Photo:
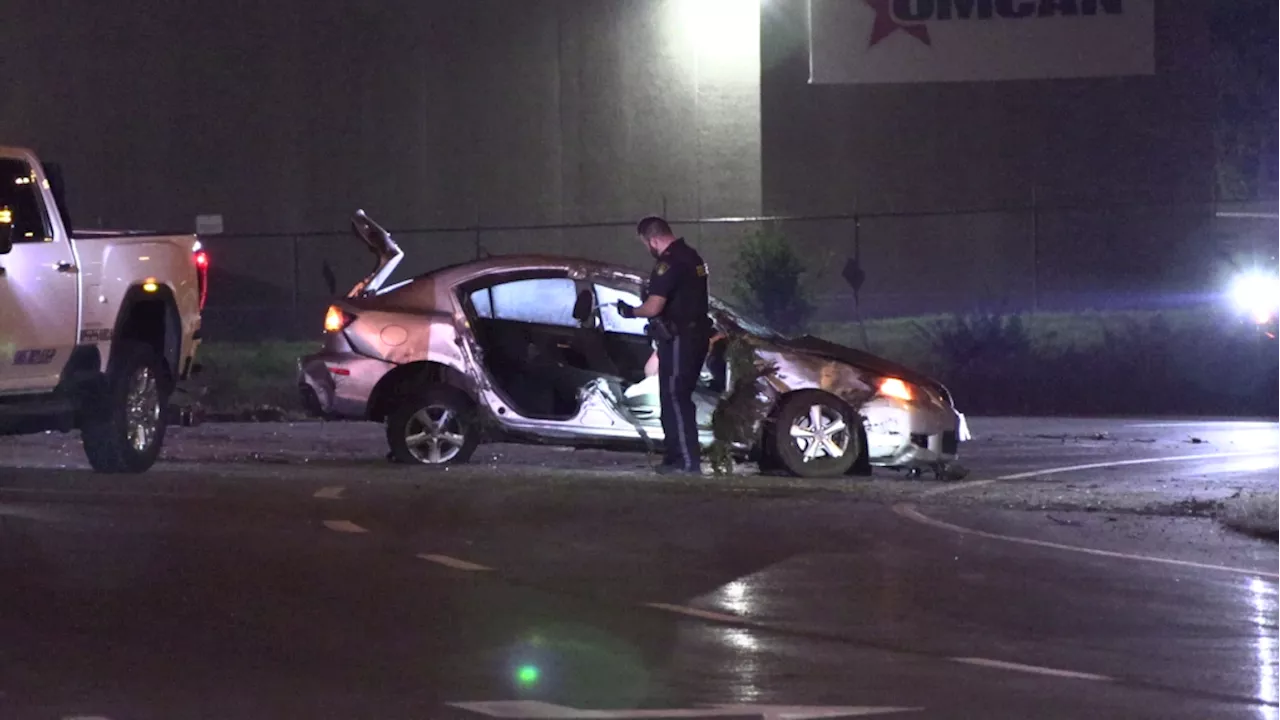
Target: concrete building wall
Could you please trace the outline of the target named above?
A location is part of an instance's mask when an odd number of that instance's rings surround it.
[[[698,10],[706,0],[315,0],[262,3],[228,0],[85,2],[69,0],[10,0],[0,30],[6,68],[0,75],[0,135],[6,143],[28,145],[63,162],[81,223],[190,229],[197,213],[222,213],[228,233],[299,232],[344,229],[351,210],[361,205],[393,227],[629,220],[664,208],[674,216],[758,213],[760,205],[758,7],[734,10],[728,23]],[[724,62],[699,41],[736,32],[734,62]]]
[[[1205,227],[1212,215],[1213,145],[1207,5],[1199,0],[1161,0],[1156,7],[1156,75],[1097,79],[879,85],[809,85],[807,0],[770,0],[762,19],[762,77],[763,191],[766,214],[824,215],[856,212],[869,215],[857,232],[866,279],[864,310],[876,314],[949,310],[986,301],[1023,307],[1069,303],[1160,302],[1200,281]],[[835,270],[854,249],[852,222],[796,223],[791,239],[815,257],[839,249]],[[847,306],[851,302],[839,274],[828,270],[817,278],[831,305]]]
[[[710,0],[285,0],[267,3],[230,0],[83,2],[77,0],[9,0],[0,29],[5,62],[0,77],[0,142],[29,146],[64,165],[77,225],[192,231],[196,214],[222,214],[227,235],[207,239],[214,256],[207,336],[217,338],[310,335],[328,297],[321,268],[329,264],[344,289],[367,271],[370,259],[347,233],[350,213],[362,207],[394,232],[422,228],[633,222],[650,212],[688,219],[703,215],[757,215],[760,211],[759,6]],[[546,251],[646,264],[650,261],[626,224],[608,228],[490,233],[480,240],[488,252]],[[475,256],[473,233],[398,233],[408,255],[397,278]]]

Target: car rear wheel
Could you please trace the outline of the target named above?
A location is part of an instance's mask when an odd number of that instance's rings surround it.
[[[770,436],[768,449],[773,459],[787,471],[799,477],[835,477],[847,474],[864,451],[863,435],[859,432],[860,419],[847,404],[829,393],[815,390],[807,390],[788,395],[780,404]]]
[[[152,347],[144,343],[123,342],[114,359],[105,382],[86,399],[81,426],[82,442],[88,459],[94,470],[104,473],[141,473],[149,469],[159,456],[165,435],[168,397],[163,363]]]
[[[452,387],[438,385],[410,394],[399,402],[388,416],[386,422],[386,434],[392,457],[397,462],[411,464],[438,465],[462,464],[468,462],[479,443],[480,433],[474,405],[464,393]]]

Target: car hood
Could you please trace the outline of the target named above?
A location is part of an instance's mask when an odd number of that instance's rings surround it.
[[[950,394],[940,382],[924,374],[902,365],[864,351],[835,343],[810,335],[772,340],[773,344],[785,350],[804,353],[842,362],[882,376],[895,377],[910,383],[932,389],[939,393],[950,403],[951,399]]]

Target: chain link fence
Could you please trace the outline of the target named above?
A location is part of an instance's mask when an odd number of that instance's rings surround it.
[[[1177,308],[1213,300],[1235,269],[1260,262],[1274,268],[1278,230],[1274,203],[1217,205],[1177,203],[1075,207],[998,208],[926,213],[854,213],[829,215],[672,220],[673,226],[701,252],[712,270],[712,293],[729,296],[740,243],[747,236],[767,228],[782,234],[803,260],[818,322],[843,322],[871,318],[964,312],[980,308],[1014,312]],[[374,258],[354,235],[346,232],[286,235],[222,235],[203,238],[211,254],[210,293],[203,334],[210,343],[318,338],[325,308],[332,297],[326,275],[341,295],[370,270]],[[572,225],[407,229],[391,231],[406,255],[392,282],[445,266],[489,255],[528,253],[567,255],[617,263],[645,271],[652,262],[634,236],[633,220]],[[857,292],[845,281],[845,268],[855,262],[866,279]]]

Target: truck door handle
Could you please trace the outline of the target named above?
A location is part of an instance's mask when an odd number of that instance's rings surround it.
[[[58,272],[69,273],[74,272],[78,269],[72,262],[63,261],[56,264],[55,268]]]

